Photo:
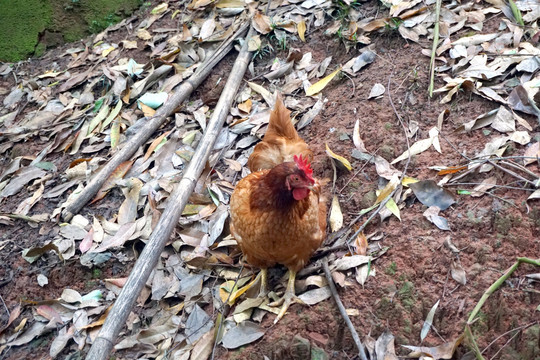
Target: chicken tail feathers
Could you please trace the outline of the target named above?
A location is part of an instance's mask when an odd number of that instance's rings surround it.
[[[280,95],[278,94],[276,100],[275,107],[271,113],[268,127],[262,142],[256,145],[253,152],[248,160],[248,166],[252,172],[258,171],[264,169],[270,169],[284,162],[293,161],[294,155],[301,155],[311,163],[313,156],[312,152],[308,147],[306,143],[300,137],[295,129],[290,117],[290,111],[286,108]]]
[[[299,135],[293,125],[290,117],[291,111],[286,108],[281,96],[278,92],[276,99],[275,105],[273,110],[271,113],[268,127],[265,135],[265,139],[270,138],[268,139],[279,137],[285,138],[288,140],[296,140],[300,139]]]

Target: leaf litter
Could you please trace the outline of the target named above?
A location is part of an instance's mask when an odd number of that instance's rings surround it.
[[[34,189],[12,212],[26,217],[46,199],[69,197],[50,213],[52,221],[104,162],[136,132],[139,125],[167,100],[168,90],[189,77],[214,48],[240,25],[253,3],[192,1],[187,13],[178,12],[184,2],[157,5],[132,33],[119,41],[111,34],[132,24],[125,20],[91,39],[89,46],[69,49],[64,55],[73,58],[68,67],[33,75],[31,86],[8,90],[3,106],[18,111],[1,114],[2,152],[37,136],[50,142],[35,157],[15,157],[0,174],[1,202],[17,199],[23,188]],[[324,93],[334,84],[343,82],[340,71],[356,78],[371,64],[378,64],[374,47],[339,64],[331,57],[321,68],[307,52],[298,60],[278,59],[265,77],[269,82],[251,81],[239,91],[237,113],[233,109],[210,164],[214,176],[203,174],[180,223],[176,239],[165,251],[138,302],[152,319],[147,328],[140,328],[119,341],[117,349],[132,349],[141,344],[151,344],[156,348],[145,350],[145,357],[158,358],[161,348],[175,344],[172,357],[208,356],[218,325],[203,307],[222,313],[224,302],[246,301],[255,280],[249,272],[228,268],[239,260],[236,243],[226,237],[227,204],[238,173],[244,174],[248,153],[263,133],[277,88],[287,88],[287,95],[303,89],[305,97],[286,96],[286,105],[294,110],[299,129],[310,125],[329,105]],[[439,21],[446,37],[437,47],[437,72],[446,85],[435,91],[443,95],[440,103],[449,103],[464,91],[500,104],[496,111],[483,115],[456,129],[470,133],[488,126],[502,135],[479,148],[464,168],[494,173],[510,142],[524,146],[522,167],[533,168],[538,161],[538,141],[532,144],[531,125],[517,113],[540,117],[533,99],[537,99],[539,52],[531,43],[533,34],[513,24],[504,5],[497,3],[491,7],[479,4],[444,8]],[[109,207],[111,194],[123,193],[125,199],[116,211],[78,223],[53,225],[53,241],[24,250],[24,259],[34,262],[40,258],[53,259],[48,253],[53,250],[59,260],[79,261],[87,266],[107,263],[112,257],[123,263],[134,256],[128,249],[148,239],[159,213],[201,138],[210,108],[199,101],[180,108],[175,129],[161,129],[133,158],[116,169],[93,202],[99,206]],[[263,56],[270,43],[266,35],[275,37],[281,46],[295,36],[309,44],[312,27],[322,27],[329,34],[338,34],[347,49],[368,44],[379,30],[396,27],[401,37],[424,46],[435,21],[432,11],[419,2],[394,2],[388,10],[388,17],[362,18],[355,8],[342,20],[327,19],[321,9],[338,13],[338,8],[328,2],[303,1],[291,12],[274,4],[272,17],[263,14],[265,5],[260,5],[252,23],[262,37],[253,50]],[[50,356],[57,356],[72,340],[82,349],[87,343],[89,325],[99,322],[122,285],[120,280],[104,298],[66,288],[59,299],[46,300],[53,305],[33,305],[37,315],[20,322],[20,329],[0,339],[1,346],[21,346],[50,331],[43,319],[63,325],[50,345]],[[397,188],[405,185],[395,181],[402,173],[392,165],[433,150],[442,153],[439,136],[441,126],[429,129],[429,134],[391,162],[378,155],[370,155],[378,176],[390,182],[382,187],[376,205]],[[260,323],[266,312],[264,302],[241,311],[251,313],[243,318],[230,316],[225,319],[220,343],[230,349],[254,342],[266,333]],[[437,214],[455,203],[455,196],[430,179],[408,184],[416,198],[430,209],[426,216],[441,230],[449,230],[447,220]],[[375,252],[369,246],[363,254],[340,255],[331,262],[335,277],[354,277],[363,287],[368,276],[377,276],[371,265]],[[433,348],[408,347],[438,359],[451,357],[461,339]],[[395,354],[392,334],[383,333],[370,350],[378,357]],[[337,232],[344,226],[343,202],[334,194],[330,214],[331,229]],[[487,14],[503,16],[498,30],[487,34],[467,35],[465,29],[480,30]],[[331,297],[327,286],[316,286],[299,297],[312,306]],[[325,149],[332,162],[345,171],[357,171],[345,156],[330,143]],[[138,65],[125,50],[142,48],[143,43],[152,49],[153,61]],[[42,161],[62,152],[75,157],[76,164],[65,170]],[[167,29],[157,27],[174,10],[182,30],[166,39]],[[397,216],[411,198],[410,190],[388,201],[387,208]],[[498,184],[493,175],[475,186],[470,195],[480,197]],[[538,18],[538,9],[516,2],[525,22],[534,23]],[[365,135],[357,124],[351,136],[358,151],[366,154]],[[452,279],[465,286],[465,273],[458,257],[451,265]],[[381,83],[373,83],[369,97],[375,101],[387,90]],[[509,69],[515,68],[519,82],[505,81]],[[48,104],[36,110],[25,109],[24,99],[31,103]],[[109,82],[109,92],[98,91],[101,77]],[[527,178],[539,188],[538,176],[530,169]],[[216,295],[226,283],[228,300]],[[432,326],[435,305],[424,322]],[[132,314],[131,323],[140,323],[144,316]],[[49,286],[43,277],[38,278],[39,286]],[[538,201],[537,189],[528,199]],[[447,173],[450,182],[460,173]],[[149,298],[160,303],[144,305]]]

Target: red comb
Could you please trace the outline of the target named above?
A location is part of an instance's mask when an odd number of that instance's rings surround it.
[[[312,176],[313,172],[313,171],[307,158],[302,158],[302,155],[296,156],[298,155],[294,155],[293,159],[299,169],[303,171],[310,180],[313,180]]]

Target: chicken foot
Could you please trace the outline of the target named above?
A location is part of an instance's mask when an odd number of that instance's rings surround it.
[[[275,302],[268,304],[268,306],[275,307],[283,305],[279,313],[274,321],[274,325],[284,316],[289,306],[295,303],[304,305],[308,305],[295,295],[295,282],[296,272],[289,269],[289,278],[287,288],[282,298]]]

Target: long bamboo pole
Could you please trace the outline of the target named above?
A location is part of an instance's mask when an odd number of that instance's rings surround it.
[[[149,240],[132,270],[128,279],[109,313],[105,322],[86,357],[87,360],[103,360],[107,359],[119,332],[126,320],[135,302],[157,262],[165,245],[169,239],[196,184],[203,170],[218,135],[223,125],[251,58],[251,54],[248,50],[248,41],[256,32],[251,28],[235,63],[222,93],[202,139],[182,178],[169,198],[166,207]]]
[[[194,89],[195,89],[204,81],[211,71],[232,48],[234,40],[240,36],[247,30],[249,23],[245,22],[232,37],[218,47],[214,54],[207,59],[190,78],[182,82],[177,88],[174,93],[163,106],[159,108],[155,115],[135,134],[122,149],[112,157],[109,161],[89,182],[77,197],[76,201],[68,206],[62,213],[62,218],[67,222],[84,207],[96,194],[105,182],[118,166],[129,159],[149,138],[165,121],[167,117],[171,115],[180,104],[188,98]]]

